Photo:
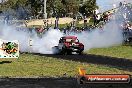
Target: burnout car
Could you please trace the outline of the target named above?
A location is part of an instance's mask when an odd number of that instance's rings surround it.
[[[78,54],[82,54],[82,53],[84,49],[84,45],[83,44],[79,42],[78,38],[75,36],[65,36],[60,38],[58,46],[55,46],[56,49],[54,51],[60,54],[72,54],[74,52]]]

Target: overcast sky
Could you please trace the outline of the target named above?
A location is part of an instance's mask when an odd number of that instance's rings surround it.
[[[2,2],[2,0],[0,0],[0,4]],[[7,1],[8,0],[3,0],[3,1]]]
[[[132,0],[97,0],[97,4],[99,5],[100,9],[100,11],[105,11],[113,8],[113,4],[116,4],[118,7],[119,3],[120,2],[124,2],[124,1],[128,2],[132,2]]]
[[[3,0],[0,0],[0,4],[2,1]]]

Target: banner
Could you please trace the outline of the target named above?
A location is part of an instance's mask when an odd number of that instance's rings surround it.
[[[19,56],[19,42],[17,40],[9,41],[0,39],[0,58],[18,58]]]
[[[79,84],[94,83],[130,83],[131,77],[130,75],[126,74],[86,74],[86,69],[82,68],[84,69],[80,68],[79,69],[79,74],[77,78],[77,80]]]

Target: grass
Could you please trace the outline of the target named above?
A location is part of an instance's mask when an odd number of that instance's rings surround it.
[[[69,23],[70,24],[67,23],[65,24],[59,24],[58,27],[61,28],[67,28],[65,27],[72,25]],[[28,28],[34,28],[32,27],[40,28],[42,26],[40,25],[30,25],[32,26],[28,26]],[[77,27],[84,27],[84,23],[82,24],[77,23],[80,21],[77,21],[76,26]],[[87,23],[88,27],[89,25],[93,25],[94,23],[93,24],[93,19],[91,18],[89,22]],[[55,24],[50,25],[52,24],[47,25],[54,28],[55,26]]]
[[[78,73],[78,68],[81,67],[87,68],[87,73],[90,74],[132,74],[132,72],[128,71],[126,71],[113,67],[105,65],[101,65],[89,63],[83,63],[75,61],[69,60],[65,60],[58,58],[49,57],[37,55],[29,54],[20,54],[20,55],[19,59],[1,59],[0,64],[0,76],[3,77],[64,77],[66,73],[66,77],[75,77]],[[120,56],[121,57],[123,53],[124,54],[123,57],[126,53],[126,57],[131,58],[132,56],[130,54],[132,51],[132,47],[120,46],[116,47],[102,49],[93,49],[88,52],[88,53],[95,54],[114,56],[116,57]],[[127,53],[128,50],[129,54]],[[118,53],[120,55],[117,55]],[[116,52],[117,54],[115,54]],[[12,62],[9,62],[10,61]]]
[[[121,58],[132,59],[132,46],[112,46],[114,47],[105,48],[101,48],[91,49],[91,50],[86,52],[86,53],[98,55],[108,56]]]

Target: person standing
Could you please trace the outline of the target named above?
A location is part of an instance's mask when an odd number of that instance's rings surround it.
[[[94,24],[95,27],[97,23],[97,15],[95,13],[93,16]]]

